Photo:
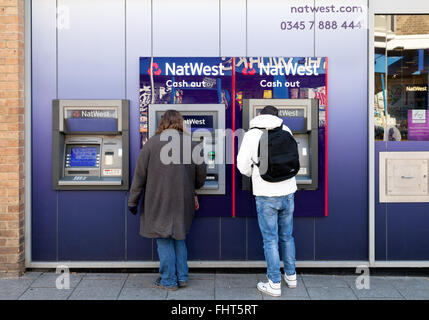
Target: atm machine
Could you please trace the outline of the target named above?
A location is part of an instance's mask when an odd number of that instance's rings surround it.
[[[210,195],[221,195],[225,194],[225,143],[224,139],[225,125],[225,104],[150,104],[148,108],[149,132],[149,137],[153,136],[164,113],[168,110],[176,110],[180,112],[190,130],[192,136],[192,140],[203,144],[204,162],[207,167],[207,175],[205,183],[203,187],[195,191],[199,194]]]
[[[250,121],[266,106],[271,105],[275,107],[279,110],[279,117],[283,119],[284,124],[290,128],[298,145],[300,166],[300,170],[296,177],[298,189],[311,190],[318,190],[318,149],[319,103],[317,99],[243,99],[243,129],[248,130]],[[242,185],[242,190],[250,190],[250,178],[243,176]]]
[[[128,190],[129,186],[129,100],[53,100],[53,152],[52,156],[53,190]]]

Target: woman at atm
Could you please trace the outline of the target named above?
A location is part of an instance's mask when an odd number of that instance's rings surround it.
[[[137,215],[139,199],[143,195],[140,220],[140,235],[147,238],[156,238],[158,253],[160,261],[160,276],[155,283],[157,287],[169,290],[174,290],[187,285],[188,277],[187,252],[185,240],[190,228],[195,212],[198,208],[198,200],[195,194],[195,189],[201,188],[204,184],[206,175],[206,167],[204,163],[197,165],[192,158],[188,163],[184,163],[184,154],[191,154],[193,150],[184,150],[183,139],[190,139],[190,135],[183,126],[184,120],[181,114],[174,110],[167,110],[163,116],[159,124],[156,134],[145,143],[139,154],[130,192],[128,203],[130,212]],[[172,149],[180,150],[180,160],[167,164],[164,158],[168,143],[177,143]],[[172,140],[166,141],[165,137],[178,137],[177,141]]]

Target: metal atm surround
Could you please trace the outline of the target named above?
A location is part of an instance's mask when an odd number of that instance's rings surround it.
[[[61,100],[55,99],[52,104],[53,116],[52,148],[53,152],[52,157],[52,181],[54,190],[129,190],[129,100]],[[72,108],[78,110],[114,110],[117,115],[117,131],[106,130],[92,131],[71,131],[65,123],[66,116],[65,111]],[[67,161],[67,156],[74,145],[81,148],[90,147],[96,148],[98,165],[94,167],[89,168],[75,169],[79,173],[75,176],[69,173],[74,169],[66,169]],[[110,161],[117,165],[110,165],[107,170],[114,170],[121,169],[121,176],[113,178],[101,175],[102,163],[101,157],[104,153],[108,156]],[[118,152],[112,152],[115,146],[119,146]]]
[[[213,116],[213,130],[220,129],[225,130],[225,104],[150,104],[148,108],[149,133],[149,137],[153,136],[157,128],[159,114],[169,110],[176,110],[185,116],[187,115],[202,116],[206,115]],[[207,179],[205,185],[196,191],[197,194],[208,195],[224,195],[226,191],[225,182],[225,142],[223,137],[218,137],[215,130],[214,134],[216,143],[215,150],[221,150],[222,161],[216,163],[214,168],[210,168],[207,165],[207,175],[208,177],[217,175],[217,184],[212,182]]]
[[[279,109],[279,113],[283,110],[303,110],[304,126],[301,130],[291,130],[299,146],[299,152],[301,168],[300,173],[310,161],[309,167],[310,175],[297,174],[296,179],[298,189],[305,190],[318,190],[318,143],[319,111],[319,103],[317,99],[243,99],[243,129],[248,130],[249,128],[250,120],[257,116],[259,110],[268,105],[272,105]],[[250,178],[243,176],[242,183],[242,190],[251,190],[250,182]],[[303,144],[308,146],[309,152],[309,156],[303,156],[302,147]]]

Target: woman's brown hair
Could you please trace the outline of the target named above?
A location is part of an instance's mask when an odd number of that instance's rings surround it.
[[[174,129],[183,132],[185,131],[183,126],[184,120],[182,116],[178,111],[174,110],[167,110],[162,117],[157,129],[156,134],[161,134],[164,130],[169,129]]]

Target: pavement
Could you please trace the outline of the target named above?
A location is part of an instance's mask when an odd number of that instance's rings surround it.
[[[257,282],[266,279],[265,274],[259,273],[246,274],[204,273],[190,273],[188,287],[173,291],[168,291],[157,288],[153,284],[158,275],[157,273],[70,273],[69,289],[57,289],[56,284],[59,275],[52,272],[28,272],[18,279],[0,279],[0,300],[359,300],[429,300],[429,276],[369,276],[369,289],[357,289],[356,280],[359,275],[305,274],[298,274],[298,285],[296,289],[290,289],[282,282],[282,296],[278,298],[271,297],[260,293],[256,288]]]

